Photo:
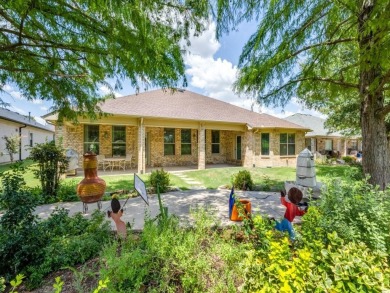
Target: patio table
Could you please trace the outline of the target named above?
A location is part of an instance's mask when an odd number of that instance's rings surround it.
[[[105,158],[104,161],[104,165],[103,169],[105,170],[110,167],[112,172],[114,170],[114,168],[121,169],[125,170],[125,158]]]

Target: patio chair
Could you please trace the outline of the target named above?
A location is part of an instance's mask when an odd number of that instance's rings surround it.
[[[125,169],[127,165],[129,165],[129,169],[131,169],[132,165],[132,154],[126,154],[125,163],[124,162],[125,166]]]
[[[104,170],[104,163],[105,155],[97,155],[98,167],[98,169],[100,169]]]

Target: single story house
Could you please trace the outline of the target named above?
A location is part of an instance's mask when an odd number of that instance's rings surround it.
[[[105,101],[100,107],[107,115],[97,120],[79,118],[77,126],[66,120],[62,125],[58,125],[56,113],[43,117],[55,126],[56,137],[62,137],[64,147],[73,149],[82,154],[89,150],[108,157],[124,157],[132,154],[132,165],[137,167],[139,173],[144,173],[147,167],[155,167],[197,165],[197,169],[205,169],[207,164],[214,164],[225,163],[248,167],[296,166],[296,155],[305,148],[305,133],[308,128],[265,114],[256,113],[213,98],[208,97],[186,90],[169,91],[160,89],[122,97]]]
[[[332,155],[337,154],[341,156],[349,155],[353,151],[362,151],[362,142],[360,138],[356,137],[347,137],[338,132],[331,132],[324,127],[325,119],[318,117],[316,117],[309,114],[302,114],[298,113],[284,118],[284,119],[290,122],[312,129],[312,131],[306,133],[305,138],[305,146],[309,148],[313,153],[318,152],[323,155]]]
[[[37,122],[31,117],[24,116],[4,108],[0,108],[0,163],[10,163],[10,157],[8,152],[5,147],[5,143],[4,136],[10,137],[14,137],[16,136],[20,138],[18,152],[14,156],[14,160],[24,160],[29,156],[31,147],[38,143],[43,143],[47,141],[52,141],[54,138],[54,128],[50,125],[44,125]]]

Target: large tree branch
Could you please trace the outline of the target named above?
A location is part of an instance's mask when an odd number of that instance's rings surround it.
[[[306,78],[301,78],[293,80],[291,80],[287,83],[280,87],[279,87],[263,97],[263,98],[267,98],[276,94],[284,89],[290,85],[305,81],[314,81],[325,82],[338,85],[345,87],[359,89],[359,85],[357,84],[349,83],[342,80],[336,80],[329,78],[313,77],[310,77]]]
[[[382,78],[380,83],[375,91],[375,95],[376,95],[385,90],[384,88],[386,84],[390,81],[390,70],[388,70],[384,76]]]
[[[378,114],[383,117],[384,116],[385,116],[390,113],[390,105],[387,105],[383,107],[382,110],[380,110]]]
[[[310,45],[300,49],[289,55],[288,55],[287,59],[289,59],[298,55],[301,53],[314,48],[324,46],[331,46],[336,44],[341,43],[349,42],[357,40],[357,38],[348,38],[344,39],[330,40],[323,42],[319,43]]]

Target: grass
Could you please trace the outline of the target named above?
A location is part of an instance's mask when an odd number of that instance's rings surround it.
[[[40,184],[39,180],[35,178],[31,170],[29,168],[35,163],[31,160],[23,160],[22,162],[22,166],[27,168],[26,171],[23,176],[28,186],[32,187],[39,186]],[[0,173],[10,170],[12,163],[7,163],[9,164],[4,164],[0,165]],[[0,186],[2,186],[2,182],[0,182]]]
[[[258,168],[229,167],[227,168],[215,168],[203,170],[190,171],[184,172],[187,177],[199,182],[208,189],[216,189],[221,186],[231,187],[232,177],[241,170],[246,170],[250,171],[254,184],[258,186],[264,185],[268,185],[271,190],[278,190],[282,188],[285,181],[295,181],[296,169],[292,167]],[[112,174],[108,175],[98,175],[106,181],[107,187],[106,191],[111,192],[119,190],[134,190],[134,178],[133,174]],[[345,165],[316,165],[316,171],[317,181],[322,181],[326,177],[343,177],[346,171],[352,167]],[[179,187],[182,191],[190,189],[190,185],[182,179],[174,174],[170,174],[171,186]],[[39,180],[35,179],[31,170],[27,169],[24,175],[25,180],[28,186],[32,187],[39,186]],[[64,180],[69,181],[74,181],[76,186],[83,178],[82,172],[79,172],[79,176],[69,176]],[[149,186],[149,174],[143,174],[139,177],[145,182],[147,187]],[[10,170],[10,163],[5,165],[0,165],[0,172]],[[33,165],[32,160],[26,160],[22,162],[25,167],[29,167]]]
[[[252,179],[255,185],[264,185],[266,181],[272,190],[278,190],[284,186],[284,181],[295,181],[296,177],[296,168],[290,167],[260,168],[258,168],[228,167],[230,168],[210,169],[193,171],[189,171],[184,173],[186,176],[200,182],[201,184],[209,189],[215,189],[221,186],[231,186],[232,176],[242,170],[246,170],[250,171]],[[352,167],[345,165],[337,165],[333,166],[325,165],[316,165],[316,175],[317,181],[322,181],[326,176],[337,177],[343,177],[345,172]]]

